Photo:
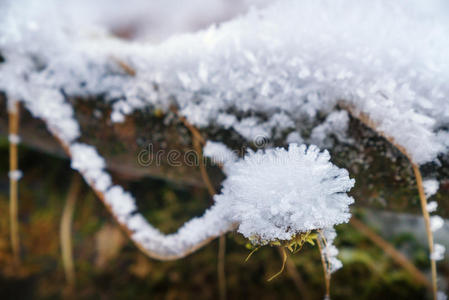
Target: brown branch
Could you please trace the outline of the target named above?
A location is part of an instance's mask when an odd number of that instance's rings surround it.
[[[387,241],[377,234],[357,218],[353,216],[350,221],[350,224],[365,236],[376,245],[379,247],[399,265],[410,273],[410,274],[416,282],[425,286],[432,290],[432,284],[420,270],[415,267],[407,258]]]
[[[18,150],[17,141],[10,141],[9,146],[10,180],[10,205],[9,209],[10,215],[10,235],[14,261],[16,265],[20,265],[20,243],[19,232],[18,209],[18,179],[14,177],[16,172],[19,172],[18,165]],[[10,138],[18,136],[19,130],[19,102],[15,101],[12,105],[14,106],[9,109],[9,130]]]
[[[424,217],[430,253],[432,254],[434,250],[433,234],[431,229],[430,218],[429,213],[427,209],[427,201],[424,190],[423,185],[421,173],[418,165],[412,163],[413,171],[414,171],[417,183],[422,213]],[[434,295],[434,300],[438,299],[437,298],[437,276],[436,261],[433,259],[431,259],[431,264],[432,284],[432,288]]]

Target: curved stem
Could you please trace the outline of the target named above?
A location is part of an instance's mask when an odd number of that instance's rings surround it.
[[[282,266],[279,272],[278,272],[272,276],[266,281],[270,282],[271,281],[278,276],[283,273],[287,260],[287,252],[285,247],[281,247],[282,261]]]
[[[75,208],[76,200],[79,194],[81,186],[81,181],[79,176],[75,174],[72,179],[63,212],[61,220],[60,229],[60,238],[62,258],[63,266],[69,289],[73,289],[76,283],[75,276],[74,262],[72,250],[72,241],[71,237],[72,233],[72,225],[74,212]]]
[[[429,214],[427,210],[427,200],[424,191],[422,180],[422,176],[418,165],[413,161],[412,157],[404,147],[396,142],[393,138],[389,136],[385,133],[381,131],[377,130],[377,125],[374,121],[370,119],[368,115],[361,112],[358,113],[352,106],[344,103],[342,103],[341,106],[348,111],[351,115],[376,132],[383,137],[395,147],[408,159],[412,166],[416,180],[419,194],[421,208],[425,224],[427,234],[429,251],[432,253],[434,248],[433,239],[433,234],[431,230],[430,223],[430,218]],[[437,276],[436,263],[434,259],[430,259],[431,270],[432,274],[432,286],[433,296],[434,300],[438,299],[437,298]]]
[[[433,233],[431,229],[430,218],[429,213],[427,209],[427,201],[423,187],[422,176],[418,165],[412,163],[412,165],[415,175],[417,183],[420,201],[422,212],[424,218],[427,235],[430,253],[432,254],[434,250]],[[430,260],[431,264],[432,282],[432,287],[434,298],[436,300],[437,298],[437,276],[436,261],[431,258]]]

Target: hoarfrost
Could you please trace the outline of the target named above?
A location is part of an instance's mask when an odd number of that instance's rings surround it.
[[[229,218],[235,223],[239,224],[238,231],[248,238],[262,243],[275,240],[289,240],[295,234],[316,229],[328,228],[341,223],[347,222],[350,218],[349,205],[353,203],[353,199],[346,194],[354,185],[354,180],[349,178],[348,172],[335,166],[329,161],[330,157],[327,151],[322,152],[315,146],[310,146],[291,144],[287,150],[282,148],[268,149],[264,151],[250,152],[242,159],[232,164],[232,168],[228,168],[227,176],[220,194],[214,197],[217,204],[229,207],[230,214]]]

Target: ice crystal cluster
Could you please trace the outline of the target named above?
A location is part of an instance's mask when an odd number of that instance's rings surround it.
[[[64,108],[65,115],[52,113],[57,109],[62,108],[65,97],[100,95],[113,106],[112,120],[121,122],[128,113],[146,106],[154,106],[164,109],[175,103],[192,124],[199,126],[215,125],[233,129],[249,140],[260,135],[269,137],[285,132],[313,132],[312,136],[299,136],[306,142],[329,146],[326,138],[333,134],[343,138],[348,118],[343,114],[333,114],[341,103],[352,106],[354,112],[368,115],[378,128],[406,149],[417,164],[434,160],[439,153],[447,152],[449,135],[446,129],[449,121],[449,88],[446,84],[449,78],[449,24],[446,20],[449,14],[447,1],[375,1],[337,0],[302,1],[292,0],[264,1],[247,0],[232,10],[220,0],[206,1],[211,17],[205,13],[197,18],[203,24],[211,24],[214,18],[222,23],[191,33],[179,33],[198,29],[200,25],[190,26],[191,21],[184,21],[202,11],[200,1],[193,1],[185,14],[174,17],[170,8],[176,2],[134,0],[130,3],[123,0],[105,1],[5,0],[0,3],[0,51],[5,60],[0,66],[0,88],[11,97],[25,101],[30,110],[49,119],[60,118],[49,123],[52,130],[62,132],[65,139],[71,141],[80,133],[68,116],[71,108]],[[134,69],[136,76],[131,76],[121,67],[124,63]],[[118,38],[126,35],[131,30],[133,40]],[[318,115],[330,115],[321,125]],[[181,22],[172,29],[173,19]],[[150,19],[157,23],[153,26],[147,26]],[[257,8],[247,10],[252,4]]]
[[[354,186],[354,180],[349,178],[347,170],[338,168],[329,161],[330,157],[327,151],[322,152],[315,146],[310,146],[291,144],[287,150],[283,148],[269,149],[265,151],[250,152],[242,159],[232,163],[227,168],[227,176],[220,194],[213,198],[218,206],[229,206],[230,218],[232,222],[238,224],[238,231],[255,243],[260,244],[278,240],[289,240],[296,234],[318,229],[329,228],[341,223],[347,222],[350,218],[349,205],[353,203],[353,198],[346,194]]]

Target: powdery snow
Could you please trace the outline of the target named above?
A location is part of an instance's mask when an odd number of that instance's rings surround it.
[[[240,11],[255,3],[260,7],[224,23],[193,33],[176,34],[157,44],[116,39],[108,33],[115,31],[106,23],[78,12],[87,10],[88,1],[71,1],[71,6],[57,0],[7,0],[0,3],[0,50],[6,61],[0,67],[0,88],[12,98],[23,100],[34,115],[45,115],[50,128],[71,143],[80,133],[70,117],[74,114],[64,103],[65,96],[104,95],[105,100],[113,103],[113,120],[122,121],[125,114],[149,105],[167,109],[173,100],[189,121],[198,126],[217,125],[234,129],[248,139],[261,135],[276,135],[278,130],[289,131],[310,131],[319,124],[317,116],[334,112],[341,101],[354,106],[355,111],[367,114],[380,129],[406,149],[417,164],[434,160],[439,153],[448,151],[449,135],[445,128],[449,121],[449,88],[446,83],[449,78],[449,39],[448,4],[438,0],[426,1],[425,7],[420,1],[394,2],[383,0],[368,1],[310,1],[280,0],[266,6],[264,1],[247,1]],[[314,138],[322,141],[336,129],[345,128],[346,118],[338,118],[338,123],[331,127],[324,125],[315,130]],[[228,114],[231,109],[239,113],[260,113],[268,117],[268,122],[254,115],[237,120]],[[136,70],[136,76],[129,76],[117,61],[125,63]],[[105,6],[101,19],[112,20],[116,14]],[[124,16],[139,14],[139,6],[145,1],[134,1],[135,8]],[[279,115],[284,120],[280,123],[275,120]],[[93,11],[103,9],[99,3]],[[122,1],[123,8],[131,5]],[[217,0],[212,6],[220,7]]]

